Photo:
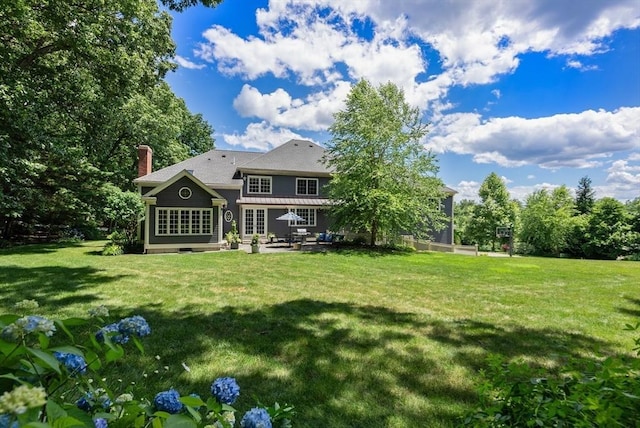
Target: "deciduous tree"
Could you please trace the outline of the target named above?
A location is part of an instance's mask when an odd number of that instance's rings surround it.
[[[482,201],[474,207],[473,218],[470,232],[478,244],[482,245],[491,244],[492,250],[495,250],[496,238],[496,229],[499,227],[506,227],[510,226],[514,229],[516,225],[517,209],[517,204],[510,199],[509,193],[503,180],[497,174],[493,172],[486,177],[479,190],[479,195]]]
[[[326,164],[335,171],[329,189],[329,195],[332,200],[331,213],[335,227],[369,232],[371,245],[375,244],[380,234],[394,234],[405,231],[419,236],[427,234],[430,228],[441,228],[444,215],[439,210],[441,200],[444,196],[442,182],[437,176],[438,169],[435,157],[422,146],[421,139],[427,134],[427,126],[422,123],[419,109],[411,107],[405,100],[403,92],[394,84],[388,83],[375,88],[365,79],[353,86],[347,99],[345,109],[335,114],[335,122],[330,128],[332,137],[327,146]]]
[[[160,152],[167,151],[167,160],[178,160],[213,144],[209,127],[200,116],[190,114],[183,102],[170,91],[162,79],[173,67],[174,44],[170,36],[171,17],[160,10],[155,0],[115,0],[57,1],[15,0],[3,3],[0,16],[0,222],[5,236],[9,235],[12,222],[31,223],[62,222],[72,225],[76,220],[91,218],[99,204],[93,205],[100,188],[107,180],[121,187],[130,186],[135,170],[135,147],[143,136],[153,133],[157,138],[152,146]]]
[[[520,220],[520,230],[519,239],[528,246],[534,254],[557,255],[566,249],[568,236],[572,226],[571,220],[574,214],[574,201],[566,186],[562,186],[550,192],[544,189],[536,191],[527,197],[525,206],[521,213]]]

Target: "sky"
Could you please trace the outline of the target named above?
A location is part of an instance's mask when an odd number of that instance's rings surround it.
[[[437,156],[440,178],[458,193],[454,200],[477,199],[479,186],[492,171],[503,178],[513,198],[523,200],[534,191],[565,185],[575,190],[581,177],[589,176],[597,198],[612,197],[624,201],[640,197],[640,0],[224,0],[217,8],[194,7],[172,15],[178,68],[166,77],[175,94],[184,99],[192,113],[200,113],[213,126],[216,149],[267,151],[293,138],[307,139],[322,145],[329,141],[333,114],[343,109],[351,86],[362,78],[377,86],[391,81],[403,89],[407,102],[421,110],[424,122],[431,124],[423,146]]]

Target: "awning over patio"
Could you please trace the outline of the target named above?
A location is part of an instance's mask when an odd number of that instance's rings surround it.
[[[329,205],[330,203],[329,198],[300,198],[278,197],[243,197],[235,201],[238,205],[261,205],[285,207],[302,206],[320,206]]]

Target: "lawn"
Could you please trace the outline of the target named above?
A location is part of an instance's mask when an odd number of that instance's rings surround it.
[[[286,403],[296,405],[295,427],[421,427],[456,426],[456,418],[476,405],[475,387],[488,354],[497,354],[555,368],[568,356],[594,357],[616,353],[631,353],[633,334],[622,329],[626,323],[636,323],[640,317],[640,263],[536,258],[489,258],[434,253],[382,254],[351,252],[248,254],[241,252],[104,257],[99,255],[103,242],[90,242],[74,246],[32,246],[0,251],[0,312],[10,311],[12,304],[23,299],[35,299],[41,304],[41,315],[53,317],[84,316],[88,309],[102,303],[111,309],[114,320],[139,313],[150,323],[153,334],[143,340],[147,353],[141,357],[133,348],[125,361],[112,368],[107,381],[134,389],[136,395],[152,398],[155,392],[175,386],[184,396],[193,391],[205,396],[214,377],[235,376],[241,388],[241,396],[235,407],[243,412],[255,404],[255,396],[265,404]]]

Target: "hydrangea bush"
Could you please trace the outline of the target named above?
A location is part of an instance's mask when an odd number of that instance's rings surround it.
[[[232,406],[240,395],[240,388],[235,379],[230,377],[220,377],[212,382],[207,400],[194,393],[182,395],[175,389],[153,393],[149,392],[149,397],[134,397],[130,392],[117,393],[101,385],[94,385],[93,379],[100,379],[99,372],[104,366],[125,357],[125,345],[132,345],[145,352],[141,339],[151,334],[151,328],[142,316],[137,315],[107,324],[108,310],[103,306],[91,309],[88,318],[74,318],[63,320],[52,320],[39,315],[24,315],[39,309],[36,301],[26,300],[16,304],[15,309],[23,314],[0,315],[0,428],[88,427],[93,428],[135,427],[232,428],[236,426],[236,411]],[[290,428],[293,406],[281,406],[277,403],[272,407],[255,407],[245,413],[238,424],[242,428]],[[94,328],[93,332],[83,342],[73,335],[70,330],[79,326]],[[52,346],[53,335],[62,335],[66,344]]]

